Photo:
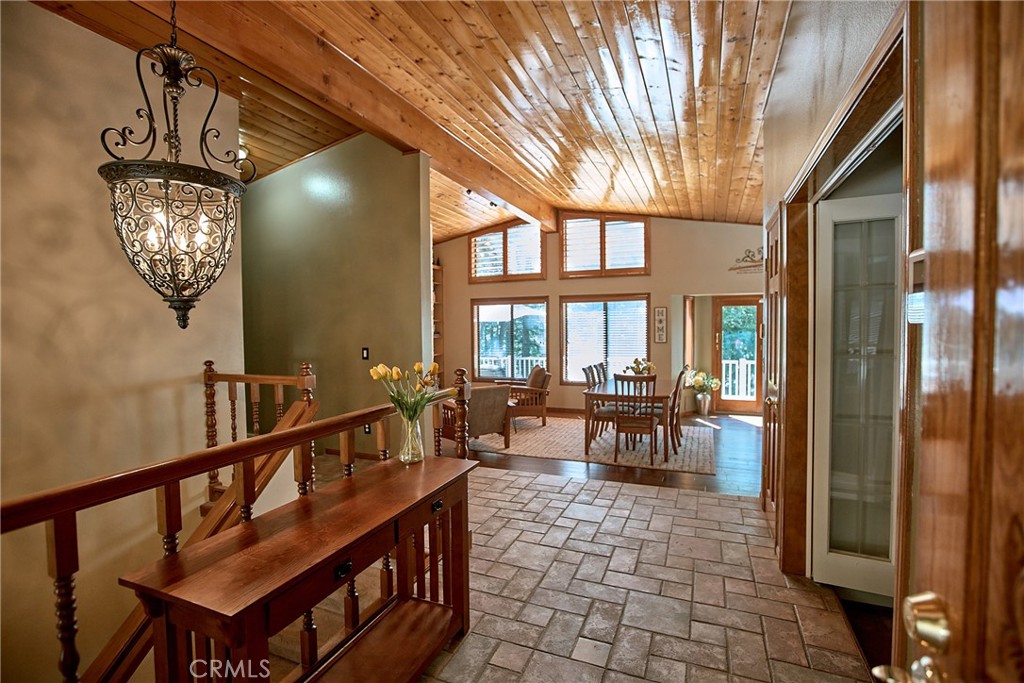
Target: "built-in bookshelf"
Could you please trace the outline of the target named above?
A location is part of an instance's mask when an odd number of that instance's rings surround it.
[[[433,361],[437,363],[440,369],[439,374],[440,386],[445,386],[444,337],[443,286],[443,266],[434,263],[432,271],[432,307],[433,329]]]

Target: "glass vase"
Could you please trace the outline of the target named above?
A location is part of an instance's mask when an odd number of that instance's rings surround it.
[[[404,463],[409,464],[424,460],[424,451],[421,426],[419,418],[411,420],[402,415],[402,444],[398,454],[399,460]]]

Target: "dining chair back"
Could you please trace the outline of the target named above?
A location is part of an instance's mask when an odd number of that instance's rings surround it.
[[[583,370],[588,388],[591,388],[597,385],[596,376],[593,366],[589,365],[583,368]]]
[[[620,435],[626,435],[627,439],[642,435],[650,435],[650,462],[654,465],[654,454],[657,449],[657,431],[660,421],[656,411],[655,391],[656,375],[630,375],[615,373],[614,378],[615,391],[614,420],[616,436],[614,459],[616,463],[619,452]]]
[[[598,383],[603,383],[607,381],[607,365],[604,361],[594,366],[597,372],[597,377]]]
[[[670,408],[668,418],[668,432],[672,448],[674,454],[678,454],[678,448],[681,442],[681,422],[679,412],[680,398],[683,385],[684,379],[689,369],[689,365],[684,365],[677,378],[670,400]]]

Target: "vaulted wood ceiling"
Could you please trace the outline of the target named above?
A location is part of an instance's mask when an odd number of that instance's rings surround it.
[[[222,78],[223,89],[240,100],[240,139],[264,174],[364,129],[404,150],[421,149],[432,157],[431,212],[435,242],[519,216],[553,227],[554,209],[577,209],[756,224],[762,217],[762,119],[790,1],[668,2],[187,2],[178,4],[179,41]],[[167,40],[168,3],[148,2],[40,2],[46,7],[134,49]]]

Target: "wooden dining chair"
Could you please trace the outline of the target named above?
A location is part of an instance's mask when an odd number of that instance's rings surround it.
[[[607,381],[607,366],[606,362],[601,362],[594,366],[597,372],[597,379],[599,383],[603,383]]]
[[[636,375],[614,374],[615,392],[614,408],[615,448],[613,461],[617,462],[620,443],[620,435],[626,435],[627,438],[650,434],[650,464],[654,465],[654,455],[657,448],[657,431],[660,421],[655,410],[656,402],[654,398],[656,375]]]
[[[670,441],[674,454],[678,454],[678,448],[681,443],[681,419],[679,413],[680,400],[684,378],[689,369],[689,365],[684,365],[678,376],[670,399],[670,403],[668,421],[665,425],[665,431],[670,439]]]

